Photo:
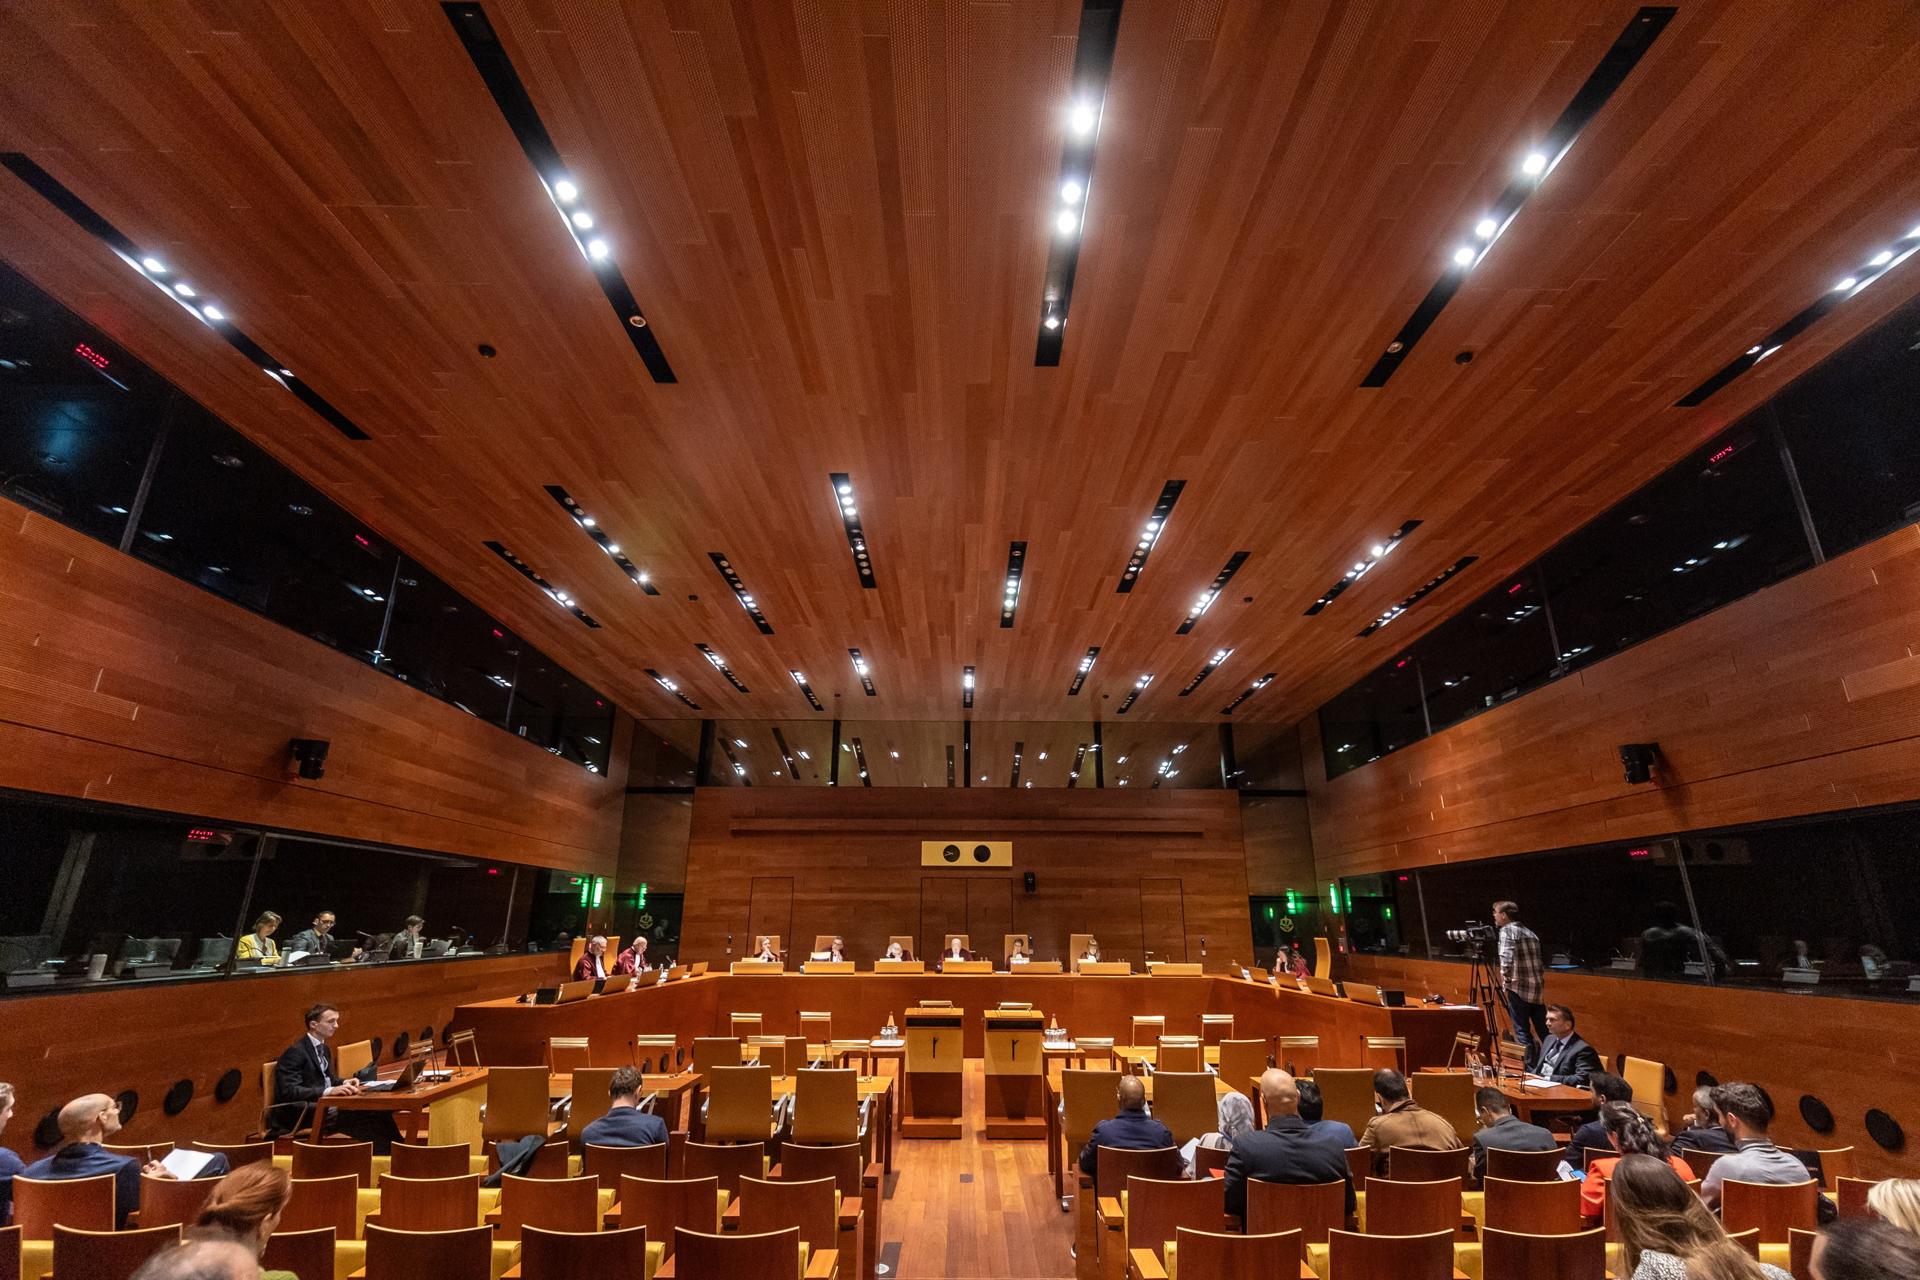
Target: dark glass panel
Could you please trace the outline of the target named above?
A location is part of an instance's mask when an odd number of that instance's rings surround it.
[[[506,628],[411,560],[403,560],[394,593],[393,608],[378,666],[395,677],[496,725],[505,723],[521,657],[527,646]]]
[[[1320,709],[1324,753],[1329,778],[1341,774],[1427,735],[1418,674],[1413,661],[1403,653]]]
[[[1441,624],[1414,646],[1413,655],[1423,682],[1433,731],[1506,701],[1547,681],[1553,672],[1555,657],[1545,606],[1535,574],[1524,573],[1499,584],[1458,615]]]

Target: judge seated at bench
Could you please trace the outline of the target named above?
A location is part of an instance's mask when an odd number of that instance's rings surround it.
[[[950,935],[947,941],[947,951],[942,957],[937,967],[943,971],[945,963],[949,961],[970,961],[974,958],[971,952],[963,946],[961,938],[957,935]]]
[[[1024,965],[1030,962],[1031,958],[1028,954],[1023,940],[1016,939],[1007,958],[1007,964],[1010,972],[1015,966]]]
[[[753,961],[777,964],[781,962],[781,957],[774,949],[771,936],[762,935],[756,939],[756,954],[752,957]]]
[[[609,943],[605,936],[595,935],[589,939],[573,972],[573,981],[605,979],[608,975],[605,958]]]
[[[1089,937],[1086,943],[1084,952],[1079,958],[1079,963],[1097,963],[1101,961],[1097,939]]]
[[[898,940],[890,943],[882,959],[890,961],[910,961],[915,957]]]

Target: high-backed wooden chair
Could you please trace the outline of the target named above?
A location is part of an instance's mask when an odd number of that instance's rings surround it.
[[[1445,1150],[1437,1150],[1396,1146],[1389,1149],[1387,1177],[1397,1181],[1427,1182],[1448,1178],[1466,1179],[1468,1175],[1471,1151],[1464,1147]]]
[[[1060,1125],[1064,1146],[1061,1157],[1076,1199],[1075,1247],[1092,1261],[1098,1248],[1092,1190],[1084,1175],[1077,1171],[1077,1161],[1095,1126],[1113,1113],[1116,1105],[1116,1091],[1121,1072],[1111,1069],[1068,1069],[1061,1072]]]
[[[122,1145],[107,1143],[98,1144],[106,1153],[134,1157],[142,1167],[151,1162],[162,1159],[174,1149],[173,1142],[161,1142],[152,1144],[140,1144]]]
[[[1276,1063],[1289,1073],[1298,1077],[1311,1075],[1318,1079],[1317,1070],[1320,1042],[1318,1035],[1281,1035],[1277,1041]],[[1368,1102],[1371,1107],[1371,1082],[1369,1073],[1368,1088]]]
[[[335,1257],[338,1243],[335,1231],[329,1227],[309,1230],[293,1231],[277,1230],[270,1236],[260,1260],[262,1270],[289,1272],[296,1276],[327,1280],[335,1274]]]
[[[1372,1067],[1392,1067],[1404,1074],[1407,1069],[1407,1049],[1405,1036],[1386,1036],[1364,1035],[1360,1038],[1362,1042],[1362,1061]]]
[[[594,1120],[606,1114],[610,1106],[609,1089],[616,1068],[602,1067],[579,1067],[572,1072],[571,1102],[568,1109],[565,1132],[569,1150],[578,1151],[585,1145],[580,1132]]]
[[[587,1280],[598,1277],[640,1280],[644,1275],[648,1236],[644,1227],[582,1232],[551,1231],[528,1225],[521,1233],[521,1258],[516,1271],[508,1273],[523,1280]]]
[[[716,1233],[721,1230],[720,1187],[719,1180],[711,1176],[669,1180],[623,1176],[614,1212],[609,1215],[608,1222],[621,1228],[644,1227],[650,1239],[662,1241],[669,1256],[673,1250],[676,1230],[680,1228]]]
[[[1157,1039],[1154,1069],[1159,1072],[1200,1072],[1205,1070],[1203,1045],[1199,1037],[1162,1035]]]
[[[332,1229],[337,1240],[351,1240],[359,1237],[358,1196],[358,1181],[351,1173],[328,1178],[292,1180],[288,1204],[282,1213],[279,1230],[285,1232],[306,1232],[324,1229]]]
[[[1867,1200],[1871,1188],[1876,1184],[1875,1180],[1841,1176],[1837,1181],[1835,1197],[1839,1218],[1874,1216]]]
[[[1068,971],[1075,973],[1079,972],[1081,957],[1085,955],[1088,944],[1093,940],[1094,935],[1085,933],[1071,933],[1068,952]]]
[[[1196,1146],[1193,1153],[1194,1177],[1199,1178],[1209,1177],[1215,1172],[1224,1173],[1230,1160],[1231,1150],[1206,1146]]]
[[[1794,1228],[1789,1232],[1789,1273],[1797,1280],[1812,1280],[1811,1261],[1812,1249],[1817,1236],[1815,1232]]]
[[[711,1236],[679,1228],[670,1271],[673,1280],[704,1280],[708,1278],[758,1276],[773,1278],[801,1275],[801,1243],[797,1229],[754,1235],[731,1233]],[[816,1266],[805,1273],[810,1277],[821,1273]],[[815,1260],[831,1267],[833,1258]]]
[[[789,1074],[790,1070],[798,1069],[796,1065],[790,1066],[788,1062],[787,1045],[784,1037],[763,1035],[751,1037],[747,1044],[755,1063],[769,1069],[773,1076],[780,1077]]]
[[[1081,1260],[1095,1269],[1101,1268],[1100,1251],[1106,1244],[1098,1213],[1100,1200],[1117,1201],[1129,1177],[1176,1181],[1184,1175],[1185,1166],[1178,1147],[1137,1150],[1100,1146],[1096,1153],[1096,1175],[1090,1187],[1082,1177],[1076,1225],[1077,1246]],[[1112,1244],[1119,1245],[1124,1242],[1116,1239]],[[1078,1159],[1075,1151],[1070,1158]]]
[[[1788,1184],[1757,1184],[1728,1179],[1721,1183],[1721,1220],[1729,1234],[1757,1228],[1761,1242],[1767,1244],[1787,1244],[1790,1229],[1817,1230],[1818,1184],[1811,1180]]]
[[[1816,1149],[1815,1154],[1819,1156],[1821,1165],[1821,1182],[1823,1190],[1831,1192],[1836,1189],[1839,1178],[1854,1176],[1857,1167],[1855,1148],[1850,1145],[1836,1148]]]
[[[1218,1129],[1215,1076],[1201,1069],[1194,1072],[1158,1071],[1153,1077],[1152,1115],[1171,1129],[1175,1144],[1181,1144]]]
[[[1201,1018],[1201,1032],[1203,1043],[1214,1046],[1235,1037],[1235,1015],[1228,1013],[1202,1013]]]
[[[1446,1065],[1450,1068],[1457,1064],[1465,1065],[1471,1057],[1479,1052],[1481,1037],[1477,1032],[1462,1031],[1455,1034]]]
[[[1452,1241],[1454,1231],[1449,1230],[1407,1235],[1362,1234],[1339,1230],[1330,1233],[1329,1280],[1451,1280],[1454,1274]]]
[[[1622,1061],[1621,1075],[1632,1088],[1634,1107],[1644,1116],[1649,1119],[1660,1134],[1666,1135],[1668,1128],[1664,1098],[1667,1069],[1663,1063],[1628,1055]]]
[[[737,1229],[744,1235],[763,1235],[794,1228],[812,1252],[840,1247],[839,1196],[834,1178],[807,1180],[771,1180],[748,1178],[742,1180],[737,1213]]]
[[[1269,1066],[1268,1041],[1255,1039],[1227,1039],[1219,1042],[1218,1075],[1231,1086],[1256,1102],[1258,1097],[1258,1079]]]
[[[1318,1068],[1312,1074],[1321,1091],[1323,1100],[1323,1118],[1347,1123],[1356,1136],[1361,1135],[1375,1114],[1375,1096],[1373,1090],[1373,1070],[1366,1068]]]
[[[1129,1177],[1120,1200],[1102,1199],[1098,1212],[1102,1233],[1099,1253],[1101,1275],[1108,1280],[1126,1280],[1129,1259],[1134,1249],[1160,1250],[1182,1227],[1209,1232],[1225,1230],[1224,1183],[1221,1179],[1170,1180]]]
[[[1730,1153],[1689,1148],[1676,1153],[1688,1164],[1696,1178],[1704,1179],[1715,1163],[1725,1155]]]
[[[548,1136],[552,1133],[549,1073],[545,1065],[530,1066],[496,1066],[489,1068],[486,1081],[487,1096],[482,1127],[482,1142],[495,1143],[510,1141],[530,1135]]]
[[[1181,1225],[1172,1239],[1175,1269],[1180,1277],[1202,1276],[1212,1280],[1268,1280],[1300,1274],[1296,1261],[1302,1250],[1297,1233],[1246,1235],[1199,1231]],[[1132,1256],[1144,1280],[1158,1280],[1169,1272],[1155,1267],[1153,1251],[1144,1249]]]
[[[765,1143],[778,1131],[780,1118],[775,1112],[772,1071],[766,1066],[713,1067],[707,1074],[708,1094],[706,1105],[705,1137],[708,1143]]]
[[[1419,1235],[1444,1230],[1452,1233],[1460,1224],[1462,1180],[1457,1178],[1418,1182],[1369,1178],[1366,1183],[1366,1221],[1370,1234],[1381,1231],[1405,1235]]]
[[[595,1230],[600,1220],[598,1203],[600,1183],[596,1177],[540,1179],[502,1175],[498,1209],[488,1215],[488,1221],[498,1223],[498,1238],[509,1241],[519,1238],[522,1227],[529,1225],[558,1232],[589,1232]]]
[[[1482,1280],[1537,1280],[1547,1276],[1555,1280],[1607,1280],[1605,1232],[1600,1229],[1561,1233],[1517,1233],[1488,1227],[1482,1234]]]
[[[372,1142],[328,1142],[319,1144],[296,1141],[291,1144],[292,1158],[292,1177],[302,1179],[315,1179],[353,1174],[362,1188],[372,1186],[373,1146]]]
[[[1166,1030],[1166,1019],[1164,1015],[1136,1015],[1130,1016],[1128,1045],[1132,1047],[1153,1047]]]
[[[144,1228],[172,1225],[188,1226],[195,1222],[201,1208],[220,1179],[215,1178],[189,1179],[157,1178],[142,1173],[138,1225]]]
[[[52,1228],[52,1271],[46,1280],[127,1280],[154,1254],[165,1248],[177,1246],[181,1239],[181,1229],[177,1224],[141,1229],[93,1231],[56,1224]]]
[[[911,935],[890,935],[888,939],[888,947],[897,942],[901,946],[904,957],[911,958],[917,956],[917,940]]]
[[[858,1098],[858,1073],[852,1068],[808,1068],[795,1073],[791,1121],[791,1140],[796,1143],[818,1145],[839,1145],[863,1140],[867,1126],[866,1110]]]
[[[206,1153],[226,1155],[230,1171],[254,1162],[270,1162],[275,1154],[275,1143],[271,1141],[247,1142],[235,1144],[221,1144],[189,1140],[185,1145],[187,1149]]]
[[[429,1275],[435,1280],[490,1280],[492,1256],[492,1228],[475,1225],[459,1229],[412,1231],[369,1224],[366,1228],[366,1280],[418,1280]]]
[[[1465,1072],[1443,1072],[1415,1071],[1408,1078],[1411,1096],[1424,1109],[1446,1119],[1463,1142],[1469,1142],[1477,1126],[1476,1087],[1470,1074]]]
[[[82,1230],[112,1232],[116,1226],[114,1175],[107,1174],[89,1178],[45,1180],[16,1175],[13,1179],[14,1220],[26,1241],[51,1241],[56,1223]]]
[[[21,1280],[22,1235],[19,1226],[0,1226],[0,1280]]]
[[[339,1045],[334,1052],[333,1072],[343,1079],[354,1076],[373,1063],[373,1052],[370,1039]]]
[[[1485,1175],[1488,1181],[1496,1179],[1532,1182],[1558,1181],[1557,1167],[1566,1158],[1562,1150],[1529,1152],[1504,1150],[1488,1147]]]
[[[679,1067],[679,1050],[678,1037],[672,1034],[644,1034],[634,1036],[632,1043],[634,1065],[644,1073],[659,1074],[670,1074]]]
[[[714,1067],[739,1066],[743,1061],[742,1049],[743,1039],[738,1036],[716,1037],[696,1037],[692,1042],[692,1070],[705,1079]]]
[[[685,1147],[682,1159],[682,1176],[689,1178],[717,1178],[721,1189],[732,1195],[738,1195],[740,1180],[744,1177],[763,1177],[766,1170],[763,1145],[757,1144],[713,1144],[688,1142]]]
[[[1284,1184],[1252,1179],[1247,1182],[1246,1231],[1250,1234],[1300,1233],[1302,1257],[1308,1245],[1326,1245],[1331,1232],[1348,1227],[1344,1181],[1309,1184]]]
[[[1581,1211],[1580,1182],[1576,1180],[1519,1181],[1490,1177],[1485,1180],[1484,1225],[1488,1228],[1519,1235],[1547,1235],[1576,1233],[1585,1230],[1586,1224]]]
[[[1350,1175],[1357,1189],[1363,1189],[1368,1178],[1372,1176],[1372,1149],[1364,1144],[1344,1149]]]
[[[387,1177],[380,1184],[381,1197],[378,1224],[394,1231],[428,1233],[455,1231],[476,1225],[480,1220],[479,1204],[482,1175],[471,1173],[452,1178],[418,1179]],[[371,1218],[367,1224],[369,1231],[374,1224]]]
[[[1728,1239],[1740,1247],[1751,1257],[1758,1259],[1760,1254],[1760,1229],[1755,1227],[1739,1232],[1728,1232]]]
[[[832,1052],[832,1011],[802,1011],[798,1014],[799,1033],[807,1042],[809,1062],[830,1059]]]
[[[668,1176],[667,1158],[669,1143],[660,1143],[640,1146],[611,1146],[595,1144],[584,1144],[583,1173],[598,1180],[603,1190],[617,1191],[622,1176],[631,1176],[662,1179]]]
[[[763,1013],[755,1012],[731,1012],[729,1016],[729,1037],[743,1041],[765,1034]]]
[[[550,1071],[556,1073],[567,1073],[591,1065],[591,1044],[588,1036],[552,1036],[547,1041],[547,1064]]]
[[[472,1148],[466,1143],[454,1143],[438,1145],[396,1143],[391,1146],[389,1174],[396,1176],[415,1178],[433,1178],[462,1176],[471,1171]]]
[[[832,1177],[841,1195],[843,1226],[849,1204],[861,1206],[856,1226],[859,1239],[858,1253],[849,1253],[845,1245],[841,1246],[843,1270],[854,1260],[853,1275],[872,1276],[877,1257],[882,1173],[879,1163],[867,1164],[859,1143],[824,1146],[783,1143],[777,1176],[802,1181]]]

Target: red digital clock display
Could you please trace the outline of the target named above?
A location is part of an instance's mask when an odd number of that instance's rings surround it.
[[[74,349],[75,354],[98,369],[104,370],[109,367],[110,361],[108,357],[102,354],[84,342],[79,342]]]

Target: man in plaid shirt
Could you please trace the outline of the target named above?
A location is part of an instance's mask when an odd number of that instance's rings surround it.
[[[1493,918],[1498,928],[1498,953],[1500,982],[1518,1041],[1530,1066],[1546,1034],[1544,991],[1544,973],[1538,936],[1519,922],[1519,908],[1512,900],[1493,903]]]

